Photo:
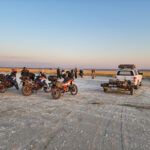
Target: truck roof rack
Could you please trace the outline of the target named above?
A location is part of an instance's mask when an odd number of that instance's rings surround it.
[[[133,64],[120,64],[118,67],[118,68],[123,69],[135,69],[137,67]]]

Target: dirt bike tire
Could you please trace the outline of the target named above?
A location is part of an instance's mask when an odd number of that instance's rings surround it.
[[[71,95],[77,95],[78,91],[78,89],[76,85],[74,83],[71,87],[70,91],[71,93]]]
[[[32,93],[32,88],[30,86],[24,85],[22,88],[22,94],[25,96],[30,96]]]
[[[55,88],[57,89],[52,89],[52,94],[51,92],[53,99],[59,99],[61,95],[61,93],[60,89]]]
[[[6,91],[6,87],[2,84],[0,84],[0,93],[5,93]]]

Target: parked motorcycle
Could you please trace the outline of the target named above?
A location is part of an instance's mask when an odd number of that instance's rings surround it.
[[[66,92],[70,92],[72,95],[76,95],[78,93],[78,89],[76,85],[72,83],[74,82],[74,80],[70,78],[70,79],[67,80],[69,81],[63,82],[57,81],[57,77],[55,76],[50,76],[49,75],[48,80],[51,81],[51,93],[53,98],[55,99],[59,99],[62,94]]]
[[[34,81],[32,79],[28,78],[27,78],[24,80],[23,81],[24,84],[22,88],[22,93],[24,96],[28,96],[30,95],[35,91],[43,89],[45,93],[46,92],[47,93],[51,91],[49,84],[46,83],[46,77],[39,76],[38,75]]]
[[[14,87],[18,90],[19,90],[19,87],[15,76],[11,75],[8,75],[0,74],[0,93],[5,93],[8,87],[9,88]]]

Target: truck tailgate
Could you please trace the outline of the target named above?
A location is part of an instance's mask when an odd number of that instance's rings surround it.
[[[127,80],[134,81],[134,76],[116,76],[117,79],[122,81]]]

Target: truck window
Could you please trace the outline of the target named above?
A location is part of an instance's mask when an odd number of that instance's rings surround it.
[[[133,71],[119,71],[118,70],[117,75],[124,76],[134,76]]]

